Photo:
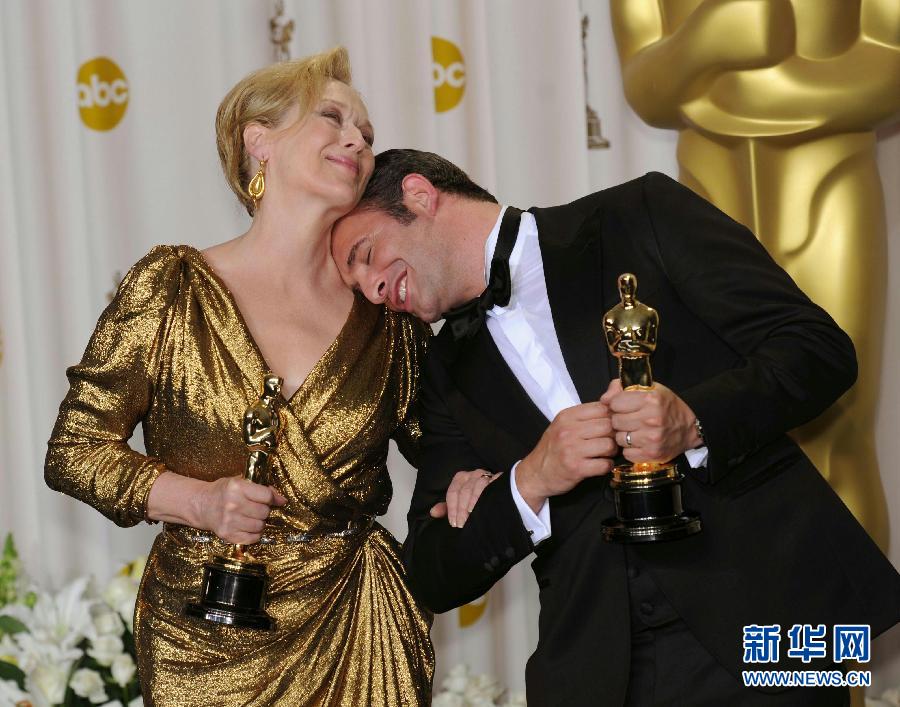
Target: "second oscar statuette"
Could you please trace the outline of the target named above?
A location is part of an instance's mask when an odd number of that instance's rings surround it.
[[[613,470],[610,485],[614,495],[616,515],[603,521],[603,537],[608,541],[623,543],[644,543],[681,538],[701,531],[700,514],[683,509],[681,483],[684,477],[673,462],[648,461],[617,465]],[[648,390],[654,387],[649,357],[656,347],[659,324],[658,312],[636,299],[637,279],[632,273],[624,273],[617,278],[621,301],[604,315],[603,324],[609,349],[619,364],[619,376],[624,390]]]
[[[200,601],[186,604],[184,611],[186,615],[216,623],[261,630],[272,630],[275,626],[274,620],[266,611],[266,592],[269,580],[264,563],[256,561],[243,545],[232,545],[224,555],[218,556],[204,566]],[[262,395],[245,410],[242,427],[244,441],[248,450],[245,478],[251,482],[264,484],[268,483],[268,473],[281,431],[281,420],[274,404],[280,394],[283,379],[268,373],[264,379]]]

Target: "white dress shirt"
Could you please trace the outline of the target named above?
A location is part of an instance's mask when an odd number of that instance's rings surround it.
[[[511,296],[509,303],[504,307],[496,306],[486,313],[486,326],[501,355],[529,397],[548,420],[552,421],[561,410],[581,403],[563,358],[550,309],[536,222],[532,213],[523,212],[515,245],[510,256]],[[517,462],[511,470],[510,479],[513,498],[534,545],[551,536],[549,501],[535,514],[519,493],[515,480]],[[502,218],[506,209],[504,205],[485,245],[485,280],[487,284],[491,261],[497,242]],[[707,449],[702,447],[685,453],[692,468],[706,465]]]

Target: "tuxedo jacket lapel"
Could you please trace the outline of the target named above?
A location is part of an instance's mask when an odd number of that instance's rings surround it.
[[[556,333],[565,362],[581,401],[588,402],[597,400],[607,388],[610,379],[612,358],[608,351],[602,324],[605,310],[602,292],[603,273],[601,251],[599,244],[602,212],[596,210],[579,224],[566,222],[556,216],[555,209],[531,209],[537,221],[546,285]]]

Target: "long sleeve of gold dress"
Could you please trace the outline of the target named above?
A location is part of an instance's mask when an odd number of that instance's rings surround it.
[[[395,437],[406,454],[415,449],[418,433],[413,407],[428,331],[419,322],[357,298],[341,331],[292,398],[276,402],[285,425],[272,463],[271,482],[289,501],[271,513],[261,542],[252,548],[254,557],[267,564],[270,579],[268,612],[276,619],[276,631],[262,632],[211,624],[181,615],[184,603],[197,598],[204,564],[226,547],[209,532],[166,523],[151,549],[138,598],[134,625],[142,689],[146,705],[427,705],[430,699],[434,655],[429,637],[430,617],[414,600],[407,587],[396,540],[373,519],[386,511],[393,491],[386,467],[388,438]],[[229,292],[198,251],[188,246],[158,246],[132,268],[98,323],[80,364],[67,370],[70,386],[48,446],[45,474],[49,486],[91,504],[122,527],[145,520],[147,495],[157,475],[164,470],[204,480],[243,474],[247,453],[241,434],[243,411],[257,397],[267,366]],[[139,421],[142,425],[147,456],[132,451],[127,442]]]

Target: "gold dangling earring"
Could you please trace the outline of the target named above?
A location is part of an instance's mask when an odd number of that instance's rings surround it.
[[[249,195],[253,201],[254,209],[254,213],[257,209],[259,200],[263,197],[265,190],[265,170],[267,159],[261,159],[259,165],[257,172],[248,185],[248,191]]]

